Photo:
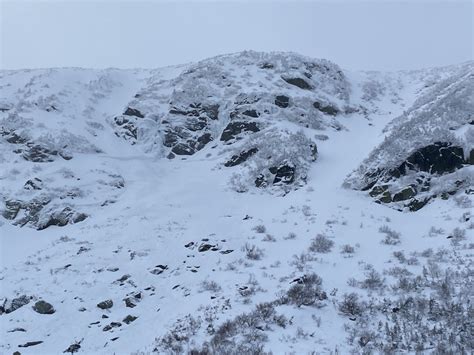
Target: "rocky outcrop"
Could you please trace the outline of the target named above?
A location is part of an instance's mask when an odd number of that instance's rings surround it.
[[[222,133],[220,139],[221,141],[228,142],[234,139],[238,139],[241,134],[245,132],[251,132],[255,133],[260,131],[256,122],[233,121],[229,123],[225,128]]]
[[[3,303],[0,307],[0,315],[4,313],[9,314],[26,305],[31,301],[31,297],[30,297],[26,295],[22,295],[22,296],[17,297],[10,300],[6,299],[5,299]]]
[[[73,208],[68,206],[58,209],[57,205],[48,210],[44,207],[50,204],[51,200],[47,195],[41,195],[29,201],[13,200],[5,200],[5,206],[2,212],[2,216],[8,220],[12,220],[14,224],[22,227],[28,225],[35,227],[38,230],[42,230],[52,226],[64,226],[68,224],[78,223],[86,219],[87,215],[84,213],[76,212]],[[22,212],[20,217],[20,211]]]
[[[453,144],[449,142],[436,142],[420,148],[413,152],[399,165],[395,168],[389,169],[379,169],[371,173],[366,174],[366,180],[369,184],[361,190],[369,190],[369,195],[376,198],[377,202],[384,203],[395,203],[407,208],[411,211],[415,211],[425,206],[431,199],[435,198],[439,195],[431,191],[432,185],[436,184],[437,177],[448,175],[453,173],[467,165],[470,165],[470,158],[465,159],[464,151],[462,147]],[[441,198],[446,198],[450,195],[454,195],[459,190],[469,185],[469,182],[458,180],[450,191],[444,191],[439,194]],[[401,187],[398,182],[401,178],[412,183]]]
[[[313,103],[313,107],[321,112],[332,116],[336,116],[339,112],[339,109],[336,107],[332,105],[328,104],[326,105],[320,102],[317,101]]]
[[[48,315],[54,314],[56,312],[53,306],[49,303],[43,300],[39,300],[41,301],[37,301],[33,307],[33,310],[39,314]]]
[[[224,166],[228,167],[232,167],[240,164],[244,162],[250,157],[257,153],[258,152],[258,148],[253,148],[241,152],[237,155],[233,155],[228,161],[224,163]]]

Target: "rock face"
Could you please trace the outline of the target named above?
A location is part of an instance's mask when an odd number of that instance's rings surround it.
[[[425,206],[432,198],[438,196],[430,193],[433,183],[442,176],[452,174],[469,164],[469,159],[464,160],[464,152],[462,147],[456,146],[448,142],[437,142],[421,148],[411,154],[396,168],[385,170],[379,170],[374,173],[366,175],[369,183],[363,190],[369,190],[369,195],[376,198],[378,202],[385,203],[398,203],[403,202],[405,206],[411,211],[415,211]],[[458,180],[449,191],[441,191],[440,196],[454,195],[456,191],[469,186],[470,182],[466,180]],[[395,182],[401,178],[411,182],[408,186],[400,187]]]
[[[51,214],[44,224],[42,223],[38,226],[38,230],[42,230],[47,228],[51,226],[57,226],[61,227],[68,224],[72,224],[84,221],[88,216],[84,213],[79,213],[70,208],[71,207],[66,207],[60,211],[56,211]]]
[[[418,210],[435,198],[447,199],[451,196],[460,196],[470,193],[470,188],[474,183],[471,166],[473,162],[472,146],[474,146],[474,135],[470,126],[470,117],[472,113],[474,90],[474,83],[467,74],[471,70],[469,66],[461,66],[453,76],[436,84],[415,102],[402,116],[395,119],[389,127],[390,133],[382,144],[374,150],[361,166],[346,179],[346,186],[365,191],[378,202],[386,204],[398,209]]]
[[[52,226],[64,226],[68,224],[78,223],[86,219],[87,215],[84,213],[76,212],[72,207],[65,207],[58,210],[57,207],[53,206],[49,209],[45,207],[50,204],[51,199],[45,195],[41,195],[29,201],[11,200],[6,200],[2,215],[5,218],[14,221],[13,224],[20,226],[30,225],[34,227],[38,230],[42,230]],[[21,210],[22,216],[17,218]]]
[[[469,163],[464,161],[464,152],[462,147],[456,146],[449,142],[435,142],[434,144],[428,145],[417,150],[413,153],[398,167],[390,171],[390,174],[394,177],[399,177],[407,174],[407,170],[422,171],[427,173],[440,175],[454,172],[454,171],[463,167],[463,163]]]

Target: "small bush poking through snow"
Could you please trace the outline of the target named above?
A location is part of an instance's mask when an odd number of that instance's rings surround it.
[[[365,306],[360,300],[359,302],[359,296],[355,293],[351,293],[347,294],[347,293],[343,295],[343,299],[339,304],[339,311],[343,314],[349,316],[358,316],[362,314]]]
[[[325,293],[321,287],[322,283],[322,279],[317,274],[313,273],[311,274],[307,274],[295,281],[295,284],[287,291],[286,295],[283,296],[282,301],[283,304],[293,304],[299,307],[303,305],[306,306],[322,306],[321,302],[327,299],[326,291]]]
[[[297,237],[296,233],[292,232],[290,232],[287,236],[282,239],[289,240],[297,239],[295,238]]]
[[[208,291],[216,293],[222,290],[221,286],[216,282],[212,280],[205,280],[201,282],[201,290],[204,291]]]
[[[256,233],[260,233],[262,234],[266,232],[266,227],[263,225],[256,225],[253,229]]]
[[[276,238],[272,235],[270,234],[266,234],[264,238],[261,240],[268,242],[276,242]]]
[[[267,331],[271,331],[274,326],[285,328],[288,323],[286,317],[277,313],[273,303],[262,303],[257,305],[253,311],[249,313],[244,313],[239,315],[233,319],[223,322],[216,330],[210,340],[202,345],[201,349],[197,348],[191,350],[189,354],[253,354],[257,355],[262,354],[267,354],[264,350],[264,345],[268,340]]]
[[[350,256],[355,253],[355,248],[352,246],[348,244],[346,244],[341,247],[341,254],[344,254],[346,256]]]
[[[400,243],[400,233],[397,232],[391,229],[386,225],[379,227],[379,232],[385,234],[385,238],[382,241],[383,244],[390,245],[396,245]]]
[[[251,245],[247,243],[242,247],[242,251],[244,251],[246,255],[247,258],[251,260],[260,260],[263,256],[264,255],[263,250],[259,248],[254,245]]]
[[[320,253],[329,253],[331,250],[334,244],[334,242],[327,237],[323,235],[319,234],[313,239],[309,248],[310,251]]]
[[[430,237],[435,237],[444,234],[444,230],[441,228],[436,228],[433,226],[432,226],[429,231],[428,234]]]
[[[363,288],[371,290],[380,289],[384,287],[384,280],[379,272],[372,268],[371,267],[365,275],[367,277],[362,281],[361,286]]]

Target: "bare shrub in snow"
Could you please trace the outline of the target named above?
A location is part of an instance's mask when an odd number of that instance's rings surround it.
[[[233,173],[229,181],[230,188],[235,191],[239,193],[244,193],[248,191],[249,189],[248,184],[246,180],[242,175],[238,173]]]
[[[392,245],[396,245],[400,243],[400,233],[397,232],[391,229],[386,225],[379,227],[379,232],[385,234],[385,238],[382,241],[383,244]]]
[[[371,267],[366,273],[365,276],[366,278],[360,283],[361,287],[367,289],[372,290],[381,289],[385,286],[384,285],[385,280],[382,278],[381,274]]]
[[[285,328],[288,322],[286,317],[277,313],[273,303],[259,303],[251,313],[242,313],[233,319],[223,322],[215,331],[210,340],[205,342],[200,348],[195,348],[190,351],[190,354],[265,354],[264,346],[268,339],[266,331],[272,331],[274,327]]]
[[[270,234],[266,234],[264,238],[261,240],[268,242],[276,242],[276,238]]]
[[[263,225],[257,225],[252,228],[256,233],[262,233],[260,234],[266,233],[266,227]]]
[[[351,293],[347,294],[347,293],[343,295],[343,299],[342,300],[339,304],[338,308],[341,313],[348,316],[358,316],[362,314],[365,306],[359,299],[359,296],[355,293]]]
[[[291,240],[296,239],[297,235],[295,234],[297,233],[291,232],[285,237],[282,238],[286,240]]]
[[[312,241],[309,250],[313,252],[322,253],[329,253],[331,250],[334,244],[334,242],[327,237],[321,234],[318,234]]]
[[[472,208],[472,201],[469,196],[464,195],[460,195],[455,197],[454,200],[457,207],[465,209],[470,208]]]
[[[326,292],[322,290],[321,286],[322,284],[322,279],[315,273],[304,275],[304,276],[295,281],[295,282],[286,293],[281,300],[283,304],[293,304],[299,307],[303,305],[308,306],[323,306],[322,301],[326,300],[327,298]]]
[[[433,226],[432,226],[429,231],[428,234],[430,237],[435,237],[444,234],[444,230],[441,228],[437,228]]]
[[[355,248],[352,246],[348,244],[344,244],[346,245],[341,246],[341,254],[342,254],[347,257],[350,256],[355,253]]]
[[[290,265],[295,266],[301,273],[305,269],[307,264],[316,260],[318,259],[316,258],[309,253],[305,253],[303,252],[299,255],[293,255],[293,260],[290,264]]]
[[[205,280],[201,282],[201,290],[204,291],[208,291],[216,293],[221,291],[222,289],[220,285],[216,282],[212,280]]]
[[[263,250],[254,245],[251,245],[247,243],[242,247],[242,251],[244,251],[246,255],[247,258],[251,260],[259,260],[263,257],[264,253]]]
[[[168,353],[183,353],[185,349],[185,345],[189,344],[191,337],[197,333],[201,326],[202,322],[200,318],[195,318],[190,315],[187,315],[176,323],[173,328],[162,337],[158,340],[158,346],[164,350]]]

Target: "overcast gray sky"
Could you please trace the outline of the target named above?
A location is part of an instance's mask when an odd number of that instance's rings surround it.
[[[0,68],[5,69],[74,66],[99,68],[110,67],[157,67],[194,61],[216,55],[249,49],[265,51],[293,51],[313,57],[330,59],[347,69],[366,69],[385,70],[418,68],[452,64],[473,59],[473,1],[422,2],[418,1],[388,2],[384,1],[370,2],[350,1],[324,2],[308,1],[304,2],[246,1],[240,2],[218,1],[213,2],[111,1],[67,1],[29,2],[21,0],[9,1],[1,0]]]

